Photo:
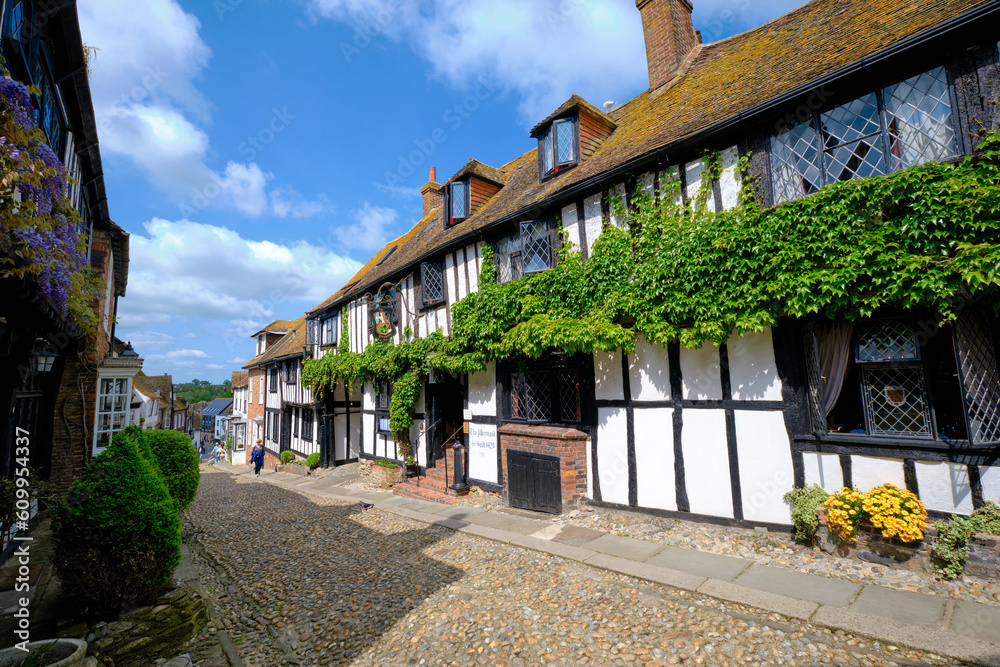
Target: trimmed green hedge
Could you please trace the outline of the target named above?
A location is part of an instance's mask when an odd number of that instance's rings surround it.
[[[53,562],[66,594],[97,616],[114,614],[125,606],[148,604],[163,590],[180,560],[181,524],[176,502],[171,496],[161,474],[139,451],[144,448],[145,437],[140,427],[132,426],[115,436],[111,445],[91,462],[80,479],[71,486],[65,500],[54,507],[52,525],[54,547]]]
[[[199,457],[190,437],[183,433],[172,430],[159,429],[145,432],[152,457],[164,478],[171,495],[177,501],[180,511],[185,510],[193,500],[197,492],[200,480]]]
[[[292,462],[295,458],[295,454],[289,450],[281,452],[279,456],[281,463],[286,464]]]
[[[320,461],[320,457],[319,453],[311,453],[306,459],[306,463],[311,469],[315,469],[319,467]]]

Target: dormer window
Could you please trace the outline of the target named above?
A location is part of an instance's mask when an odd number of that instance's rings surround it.
[[[470,189],[468,180],[461,180],[450,183],[446,188],[447,220],[446,222],[448,226],[457,224],[469,217],[470,207]]]
[[[539,137],[539,149],[538,147],[540,175],[544,178],[558,173],[569,166],[576,165],[579,161],[577,122],[575,116],[554,121]]]

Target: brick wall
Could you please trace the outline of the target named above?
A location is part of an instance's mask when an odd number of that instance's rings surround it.
[[[92,347],[89,353],[79,354],[77,346],[70,346],[65,352],[66,359],[60,386],[56,397],[53,426],[51,468],[50,480],[53,492],[57,497],[61,497],[73,482],[81,476],[84,468],[91,458],[98,375]]]
[[[690,0],[637,0],[636,5],[640,11],[645,41],[650,87],[653,91],[670,82],[682,67],[685,61],[699,41],[694,31],[691,15],[692,7]]]
[[[502,466],[505,477],[507,473],[507,450],[557,457],[560,462],[560,474],[563,506],[578,504],[586,497],[587,487],[587,435],[577,429],[553,426],[536,426],[517,424],[506,424],[499,429]],[[506,499],[507,487],[504,483],[504,494]]]

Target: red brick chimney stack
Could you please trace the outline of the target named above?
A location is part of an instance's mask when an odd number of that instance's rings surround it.
[[[650,88],[654,94],[686,69],[689,57],[700,42],[693,27],[692,16],[693,7],[690,0],[636,0],[636,5],[641,14],[646,48]]]
[[[436,182],[436,167],[430,167],[429,172],[429,181],[422,187],[421,192],[423,199],[423,216],[426,217],[433,209],[443,206],[443,186]]]

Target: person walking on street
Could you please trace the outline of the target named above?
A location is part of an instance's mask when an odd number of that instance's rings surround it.
[[[218,444],[216,444],[212,451],[212,463],[218,463],[221,459],[224,453],[223,448]]]
[[[255,466],[255,476],[259,478],[264,459],[264,447],[261,439],[258,439],[253,448],[251,454],[251,460]]]

